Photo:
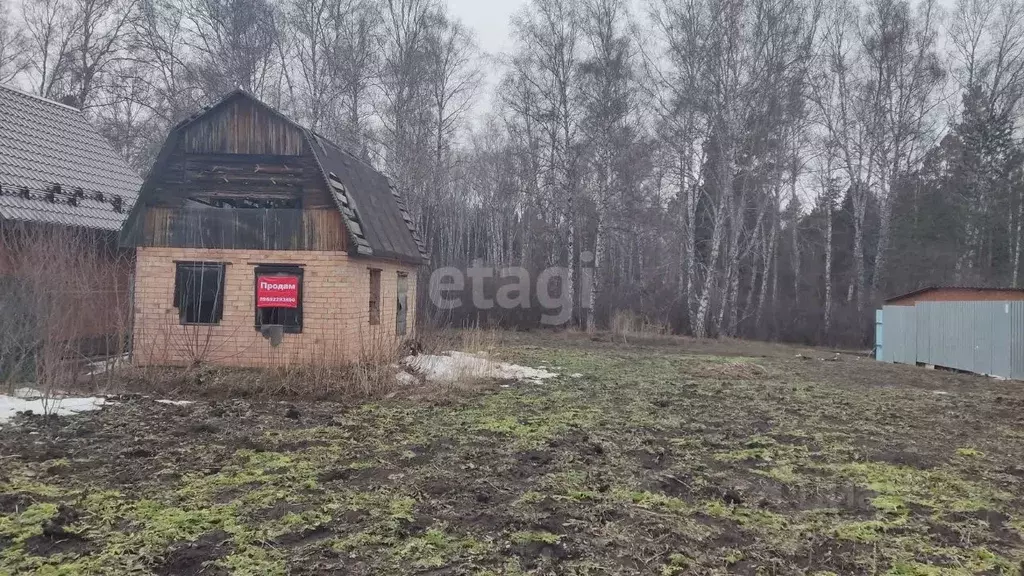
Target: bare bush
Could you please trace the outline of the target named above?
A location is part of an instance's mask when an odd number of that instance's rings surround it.
[[[418,352],[429,354],[437,354],[450,351],[463,351],[472,353],[491,352],[500,345],[502,337],[502,330],[494,327],[483,327],[478,324],[467,328],[437,327],[432,326],[419,329],[417,335]]]
[[[10,389],[21,383],[30,383],[44,396],[44,405],[55,407],[61,392],[75,385],[87,358],[108,358],[111,365],[127,348],[130,331],[130,258],[116,248],[113,235],[81,230],[20,224],[5,224],[0,232],[7,254],[5,267],[0,272],[0,314],[4,319],[4,329],[0,335],[0,382]],[[101,388],[109,385],[109,374],[102,380],[98,379],[109,370],[95,370],[92,386]]]
[[[641,336],[662,335],[671,333],[670,329],[667,325],[652,320],[647,316],[638,314],[630,310],[618,310],[612,315],[611,324],[611,329],[614,334],[624,339],[629,336]]]

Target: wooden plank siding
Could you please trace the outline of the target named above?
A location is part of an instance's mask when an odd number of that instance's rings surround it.
[[[143,200],[147,206],[179,207],[189,198],[204,200],[233,197],[297,199],[303,209],[337,208],[327,187],[321,170],[300,129],[271,111],[244,98],[236,98],[219,105],[206,115],[183,127],[171,150],[162,163],[154,167],[153,190]]]
[[[340,212],[334,209],[299,210],[281,209],[234,209],[163,207],[147,206],[139,221],[141,228],[134,231],[136,245],[144,247],[169,247],[226,249],[346,251],[348,243],[347,234]]]
[[[278,114],[249,98],[235,97],[222,102],[184,126],[165,143],[166,148],[147,182],[149,187],[140,199],[139,214],[126,232],[131,243],[140,247],[204,248],[215,249],[347,251],[348,232],[316,158],[309,146],[303,130]],[[286,202],[267,203],[258,208],[260,199],[280,201],[297,200],[293,208]]]
[[[226,102],[213,111],[184,128],[182,138],[183,152],[193,154],[221,153],[236,154],[303,155],[306,141],[302,131],[270,110],[247,99],[236,98]]]
[[[151,206],[180,206],[184,200],[191,198],[244,197],[295,198],[301,200],[301,207],[310,209],[331,208],[336,209],[336,205],[328,193],[321,172],[312,155],[297,156],[223,154],[193,154],[173,153],[161,168],[156,180],[154,193],[144,200]]]

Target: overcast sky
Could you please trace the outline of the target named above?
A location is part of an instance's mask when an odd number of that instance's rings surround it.
[[[482,50],[492,55],[511,48],[511,42],[509,38],[509,21],[511,16],[522,7],[526,5],[526,0],[448,0],[448,5],[452,14],[458,18],[475,33],[479,45]]]
[[[479,48],[488,56],[496,56],[503,52],[511,51],[513,46],[510,36],[510,17],[527,4],[527,0],[448,0],[448,6],[451,14],[459,19],[473,31]],[[479,122],[490,107],[494,87],[500,79],[500,69],[495,63],[485,61],[484,68],[486,75],[486,82],[479,92],[477,101],[473,107],[474,120]]]

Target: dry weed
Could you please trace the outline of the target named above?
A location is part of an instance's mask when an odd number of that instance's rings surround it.
[[[667,325],[651,320],[648,316],[644,315],[638,314],[630,310],[618,310],[613,313],[611,321],[611,330],[615,335],[625,339],[631,336],[652,336],[670,334],[671,332]]]

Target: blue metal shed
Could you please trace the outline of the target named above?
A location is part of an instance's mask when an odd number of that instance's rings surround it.
[[[876,313],[876,358],[881,361],[897,363],[933,365],[1006,378],[1024,379],[1024,301],[919,301],[912,305],[887,305]]]

